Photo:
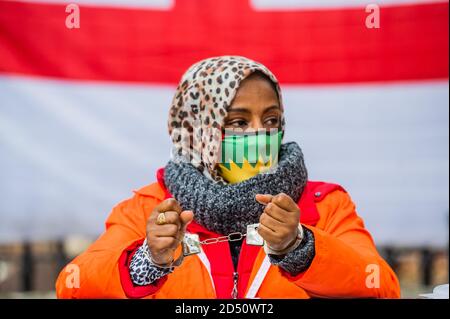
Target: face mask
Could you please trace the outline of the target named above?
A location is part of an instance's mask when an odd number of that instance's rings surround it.
[[[275,133],[265,133],[242,135],[226,135],[222,141],[221,150],[221,163],[219,163],[219,174],[228,182],[232,184],[244,181],[260,173],[265,172],[278,163],[278,156],[281,144],[282,134],[282,130]]]

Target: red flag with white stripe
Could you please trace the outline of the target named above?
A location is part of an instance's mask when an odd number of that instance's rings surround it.
[[[416,0],[355,1],[231,0],[86,0],[74,1],[79,10],[79,28],[68,28],[65,23],[73,11],[65,9],[71,1],[58,0],[0,1],[0,160],[2,176],[0,188],[4,198],[0,203],[0,241],[19,239],[29,236],[37,238],[52,237],[70,233],[97,234],[111,206],[130,195],[129,190],[153,182],[155,170],[168,160],[170,143],[166,130],[167,111],[177,81],[188,66],[203,58],[224,54],[243,55],[263,63],[275,73],[281,82],[285,98],[288,140],[296,140],[304,150],[311,178],[340,183],[348,189],[377,242],[446,244],[448,202],[448,1]],[[367,20],[379,12],[379,27],[371,28]],[[27,226],[31,219],[35,226],[31,232]]]

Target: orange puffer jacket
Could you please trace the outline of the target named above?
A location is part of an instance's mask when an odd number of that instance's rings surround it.
[[[298,204],[301,212],[300,223],[312,231],[315,238],[315,256],[309,268],[304,272],[294,277],[277,266],[271,265],[261,246],[249,246],[243,241],[238,264],[237,271],[234,270],[228,242],[223,242],[210,245],[203,245],[201,253],[186,257],[183,262],[174,272],[147,286],[135,286],[130,279],[129,266],[134,253],[144,240],[146,235],[146,221],[155,206],[170,195],[164,186],[163,171],[159,169],[157,182],[137,190],[132,198],[124,201],[115,207],[106,222],[106,231],[83,253],[77,257],[61,271],[56,283],[56,290],[58,298],[231,298],[232,289],[236,286],[238,291],[238,298],[309,298],[313,297],[338,298],[398,298],[400,294],[399,283],[393,271],[380,256],[369,233],[364,227],[363,221],[357,214],[352,200],[343,188],[335,184],[309,181]],[[220,236],[193,222],[188,227],[187,232],[199,234],[201,240]],[[182,252],[180,246],[176,253]]]

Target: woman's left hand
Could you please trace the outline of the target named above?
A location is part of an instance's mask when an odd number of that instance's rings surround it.
[[[273,250],[283,250],[289,247],[295,243],[297,237],[300,213],[298,206],[291,197],[283,193],[274,196],[267,194],[256,194],[256,200],[261,204],[266,205],[264,211],[260,217],[260,224],[258,228],[258,232]]]

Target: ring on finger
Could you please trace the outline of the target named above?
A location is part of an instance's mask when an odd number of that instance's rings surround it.
[[[166,224],[166,217],[164,213],[159,213],[156,220],[156,224],[158,225],[162,225]]]

